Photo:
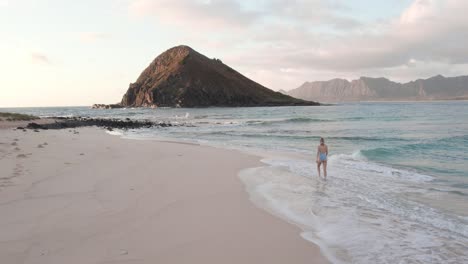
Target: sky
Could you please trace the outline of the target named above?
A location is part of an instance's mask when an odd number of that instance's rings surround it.
[[[211,58],[220,58],[224,63],[257,82],[274,90],[296,88],[306,81],[316,81],[337,78],[356,79],[361,76],[384,77],[400,82],[429,77],[439,74],[446,76],[468,75],[468,67],[468,1],[462,0],[278,0],[242,1],[238,0],[0,0],[0,107],[59,106],[82,106],[97,103],[118,103],[130,85],[157,55],[174,46],[187,45]]]

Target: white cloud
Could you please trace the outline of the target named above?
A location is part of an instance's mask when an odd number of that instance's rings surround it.
[[[430,0],[417,0],[412,3],[409,8],[406,9],[402,14],[400,18],[400,24],[408,24],[417,23],[423,20],[429,19],[436,16],[437,10],[438,1]]]
[[[299,0],[293,1],[281,0],[261,1],[256,10],[247,10],[236,0],[189,1],[166,1],[134,0],[130,7],[132,13],[137,15],[152,16],[193,40],[195,45],[203,47],[208,43],[216,43],[217,56],[221,57],[223,61],[240,70],[256,80],[272,88],[278,89],[292,88],[303,81],[339,77],[348,77],[355,78],[361,75],[381,75],[392,79],[407,80],[438,74],[462,73],[468,69],[468,17],[465,13],[468,8],[468,1],[458,0],[415,0],[398,16],[390,19],[364,22],[352,17],[345,4],[351,5],[351,2],[332,0],[325,1],[311,0]]]
[[[238,2],[230,0],[193,1],[189,0],[180,0],[176,1],[166,0],[135,0],[131,2],[129,9],[131,13],[138,16],[153,16],[162,22],[171,25],[176,25],[185,28],[190,31],[204,31],[212,29],[222,30],[225,29],[239,29],[252,23],[256,19],[258,14],[252,11],[244,10]]]

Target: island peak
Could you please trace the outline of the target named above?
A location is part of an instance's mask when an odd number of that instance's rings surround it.
[[[295,98],[269,89],[249,79],[223,63],[220,59],[213,58],[211,59],[185,45],[180,45],[167,50],[155,58],[151,63],[140,75],[135,83],[131,83],[121,102],[121,106],[144,107],[209,107],[213,106],[222,107],[253,106],[281,106],[304,105],[319,105],[318,103]]]

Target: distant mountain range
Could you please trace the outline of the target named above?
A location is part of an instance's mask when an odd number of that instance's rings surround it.
[[[437,100],[463,100],[468,99],[468,76],[450,77],[446,77],[438,75],[427,79],[420,79],[405,83],[394,82],[385,78],[378,78],[362,77],[356,80],[349,81],[345,79],[334,79],[327,81],[306,82],[298,88],[286,92],[282,90],[281,92],[300,99],[324,102],[370,101],[399,101],[412,100],[416,101]]]
[[[284,106],[307,105],[320,105],[318,103],[295,98],[269,89],[249,79],[228,66],[218,59],[211,59],[186,46],[177,46],[166,51],[158,56],[153,61],[141,74],[135,83],[131,83],[120,104],[112,105],[94,105],[95,108],[136,107],[208,107],[215,106],[219,107],[248,106]]]

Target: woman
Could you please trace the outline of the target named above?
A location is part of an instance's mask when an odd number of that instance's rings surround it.
[[[317,165],[318,175],[320,178],[320,168],[321,164],[323,164],[324,178],[325,180],[327,176],[327,169],[326,171],[327,165],[328,147],[324,142],[324,138],[320,138],[320,145],[318,146],[317,153],[317,161],[316,159]]]

